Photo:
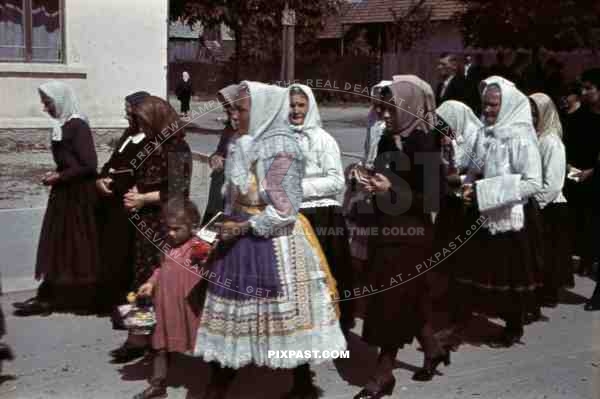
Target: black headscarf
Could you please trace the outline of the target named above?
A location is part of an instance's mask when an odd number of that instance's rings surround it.
[[[133,107],[134,107],[140,104],[145,98],[150,96],[150,93],[149,93],[145,91],[139,91],[134,93],[133,93],[125,97],[125,101],[131,105]]]

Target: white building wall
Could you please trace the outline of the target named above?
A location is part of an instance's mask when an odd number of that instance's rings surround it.
[[[0,63],[0,128],[44,127],[50,125],[49,119],[43,114],[37,90],[38,85],[52,79],[63,80],[73,86],[81,102],[83,111],[87,114],[93,127],[118,127],[127,125],[124,119],[124,96],[138,90],[144,90],[161,97],[166,97],[168,0],[65,0],[66,64],[13,63]]]

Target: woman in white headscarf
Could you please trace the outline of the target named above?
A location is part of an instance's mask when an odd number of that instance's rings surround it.
[[[540,304],[544,306],[555,307],[558,302],[559,291],[563,288],[574,286],[573,275],[569,266],[569,239],[565,235],[564,228],[569,222],[567,201],[562,192],[567,168],[565,147],[562,141],[562,127],[557,109],[550,97],[542,93],[531,94],[533,116],[537,134],[542,164],[542,188],[535,196],[541,210],[543,229],[544,257],[543,286],[541,293]]]
[[[345,350],[346,342],[339,325],[337,309],[334,302],[335,284],[317,240],[308,220],[298,213],[303,199],[302,180],[304,173],[304,157],[288,123],[289,97],[286,89],[255,82],[242,82],[232,117],[239,127],[237,137],[231,147],[225,170],[226,221],[219,225],[221,244],[210,267],[210,274],[196,341],[195,354],[214,364],[214,376],[208,389],[211,398],[224,398],[234,370],[250,364],[272,368],[295,369],[293,395],[297,397],[314,397],[318,389],[313,384],[308,363],[322,363],[324,359],[285,358],[273,355],[272,351]]]
[[[436,220],[436,244],[440,250],[451,248],[458,243],[456,237],[460,237],[475,224],[479,215],[469,207],[465,207],[462,199],[461,184],[469,167],[479,168],[473,149],[476,138],[483,128],[483,124],[475,115],[469,106],[459,101],[448,100],[438,107],[436,111],[438,118],[436,132],[441,135],[444,156],[443,160],[446,166],[449,192],[442,204],[442,208]],[[461,250],[455,252],[445,260],[442,266],[448,277],[448,308],[450,328],[444,331],[445,335],[458,332],[468,321],[469,315],[464,312],[465,307],[461,299],[460,288],[455,279],[461,277],[465,269],[466,264],[473,261],[469,248],[471,243],[468,241],[461,245]]]
[[[40,86],[38,91],[46,113],[54,120],[54,126],[50,138],[52,154],[56,163],[56,170],[47,173],[41,181],[51,189],[40,235],[35,273],[35,279],[43,281],[38,290],[36,297],[24,302],[14,304],[18,313],[24,315],[46,313],[56,310],[93,310],[99,271],[98,236],[95,215],[97,197],[95,184],[97,160],[93,137],[86,117],[82,113],[75,95],[71,87],[60,81],[51,81]]]
[[[181,79],[177,85],[175,93],[181,104],[181,112],[182,116],[187,117],[190,109],[190,101],[193,93],[193,89],[190,75],[187,71],[183,71]]]
[[[322,128],[317,102],[311,89],[305,85],[295,84],[289,87],[290,103],[290,123],[303,152],[305,160],[305,173],[302,183],[304,197],[301,207],[302,214],[308,219],[315,230],[332,271],[341,295],[340,308],[341,312],[340,321],[342,329],[347,333],[354,325],[353,300],[344,300],[344,294],[350,295],[353,285],[353,275],[347,229],[338,198],[344,187],[344,177],[340,151],[336,140]]]
[[[465,200],[472,201],[486,222],[473,238],[478,243],[472,247],[478,250],[473,253],[473,258],[485,263],[485,267],[480,263],[470,261],[468,273],[458,281],[467,286],[473,294],[464,302],[476,307],[478,311],[502,318],[507,323],[502,334],[494,345],[509,346],[519,341],[523,334],[523,320],[528,313],[535,313],[537,308],[535,293],[539,285],[537,260],[534,254],[530,217],[532,204],[530,200],[540,191],[542,179],[541,161],[528,98],[516,88],[513,83],[503,78],[495,76],[482,81],[482,93],[484,130],[478,135],[475,145],[475,155],[484,167],[471,167],[470,175],[477,178],[473,186],[465,185],[464,194]]]

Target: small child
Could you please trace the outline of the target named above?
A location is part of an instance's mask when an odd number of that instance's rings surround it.
[[[193,350],[200,316],[187,300],[193,288],[201,281],[199,268],[205,264],[211,249],[211,245],[195,237],[194,230],[200,220],[199,212],[194,204],[188,200],[176,198],[169,201],[163,212],[168,234],[169,251],[165,249],[161,264],[148,281],[139,288],[138,296],[152,296],[156,314],[156,325],[152,337],[152,347],[156,351],[153,361],[153,371],[149,387],[141,393],[135,395],[133,399],[163,398],[167,396],[166,385],[169,352],[187,353]]]

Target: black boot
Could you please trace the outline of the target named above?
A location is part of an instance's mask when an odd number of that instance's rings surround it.
[[[283,396],[283,399],[318,399],[322,394],[322,390],[313,384],[313,375],[308,364],[304,364],[295,368],[293,371],[293,385],[292,390]]]
[[[14,355],[11,348],[7,345],[3,343],[0,343],[0,361],[4,360],[8,360],[10,361],[14,360]]]
[[[596,311],[600,310],[600,281],[599,281],[597,282],[596,283],[595,288],[591,298],[587,301],[584,307],[584,310],[589,311]]]
[[[222,367],[216,362],[211,362],[212,375],[211,380],[205,392],[204,399],[225,399],[226,397],[230,382],[232,381],[237,371],[231,368]]]
[[[443,362],[445,366],[449,366],[451,362],[450,357],[450,351],[445,351],[445,352],[433,358],[425,358],[424,365],[421,369],[415,372],[412,379],[416,381],[428,381],[432,380],[437,370],[438,365]]]

